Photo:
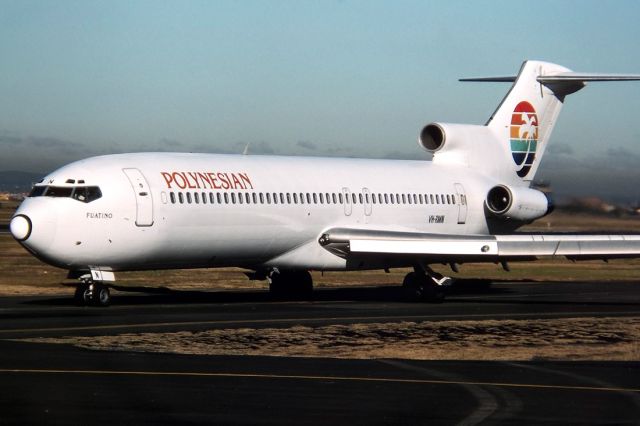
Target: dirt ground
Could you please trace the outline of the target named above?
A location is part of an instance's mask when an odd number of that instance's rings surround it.
[[[640,360],[640,318],[571,318],[567,319],[461,321],[376,323],[314,327],[300,326],[289,328],[252,329],[248,328],[166,333],[130,333],[113,336],[70,337],[33,339],[29,341],[75,345],[86,349],[169,353],[203,355],[239,355],[262,356],[313,357],[364,359],[395,358],[423,360],[607,360],[625,361]]]

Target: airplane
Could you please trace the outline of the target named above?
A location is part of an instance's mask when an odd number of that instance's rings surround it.
[[[566,97],[591,82],[640,80],[640,75],[577,73],[554,63],[526,60],[516,76],[460,79],[464,81],[513,83],[509,91],[485,125],[456,124],[435,122],[423,127],[417,143],[433,155],[432,161],[172,153],[134,153],[99,156],[77,161],[56,170],[37,183],[11,219],[10,230],[15,240],[41,261],[69,271],[68,277],[79,280],[74,298],[82,305],[108,306],[112,300],[109,287],[118,271],[229,267],[245,268],[250,279],[268,279],[271,293],[309,295],[313,288],[310,271],[338,271],[413,268],[402,281],[410,300],[441,302],[453,280],[434,271],[430,265],[449,264],[455,272],[459,263],[490,262],[507,266],[510,261],[532,260],[540,256],[563,256],[573,260],[640,257],[640,235],[529,234],[515,232],[518,228],[548,214],[553,207],[548,195],[531,186]]]

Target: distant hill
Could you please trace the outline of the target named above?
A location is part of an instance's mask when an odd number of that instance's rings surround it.
[[[0,192],[20,193],[29,191],[34,183],[39,181],[44,177],[45,173],[37,173],[17,171],[0,171]]]

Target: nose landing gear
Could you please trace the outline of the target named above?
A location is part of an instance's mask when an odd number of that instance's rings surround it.
[[[111,299],[110,291],[108,286],[101,282],[97,282],[92,279],[90,274],[80,277],[80,282],[76,288],[74,296],[74,299],[77,305],[82,306],[96,306],[105,307],[110,305]]]

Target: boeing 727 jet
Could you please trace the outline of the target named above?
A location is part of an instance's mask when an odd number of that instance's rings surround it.
[[[467,262],[504,262],[533,259],[539,256],[564,256],[571,259],[600,259],[640,257],[640,235],[570,235],[516,233],[517,228],[549,213],[552,207],[546,194],[530,186],[549,143],[550,136],[566,97],[594,81],[640,80],[640,75],[579,74],[557,64],[526,60],[517,76],[467,79],[471,81],[512,82],[512,88],[485,125],[430,123],[419,133],[418,144],[433,155],[433,161],[420,161],[174,153],[142,153],[99,156],[75,162],[54,171],[34,186],[11,220],[10,229],[13,237],[38,259],[69,271],[69,277],[78,279],[76,298],[81,303],[107,306],[110,302],[109,286],[118,271],[241,266],[254,279],[268,279],[272,293],[309,293],[312,288],[311,272],[412,267],[402,283],[414,300],[440,301],[452,280],[433,271],[429,265],[444,263],[454,266]]]

